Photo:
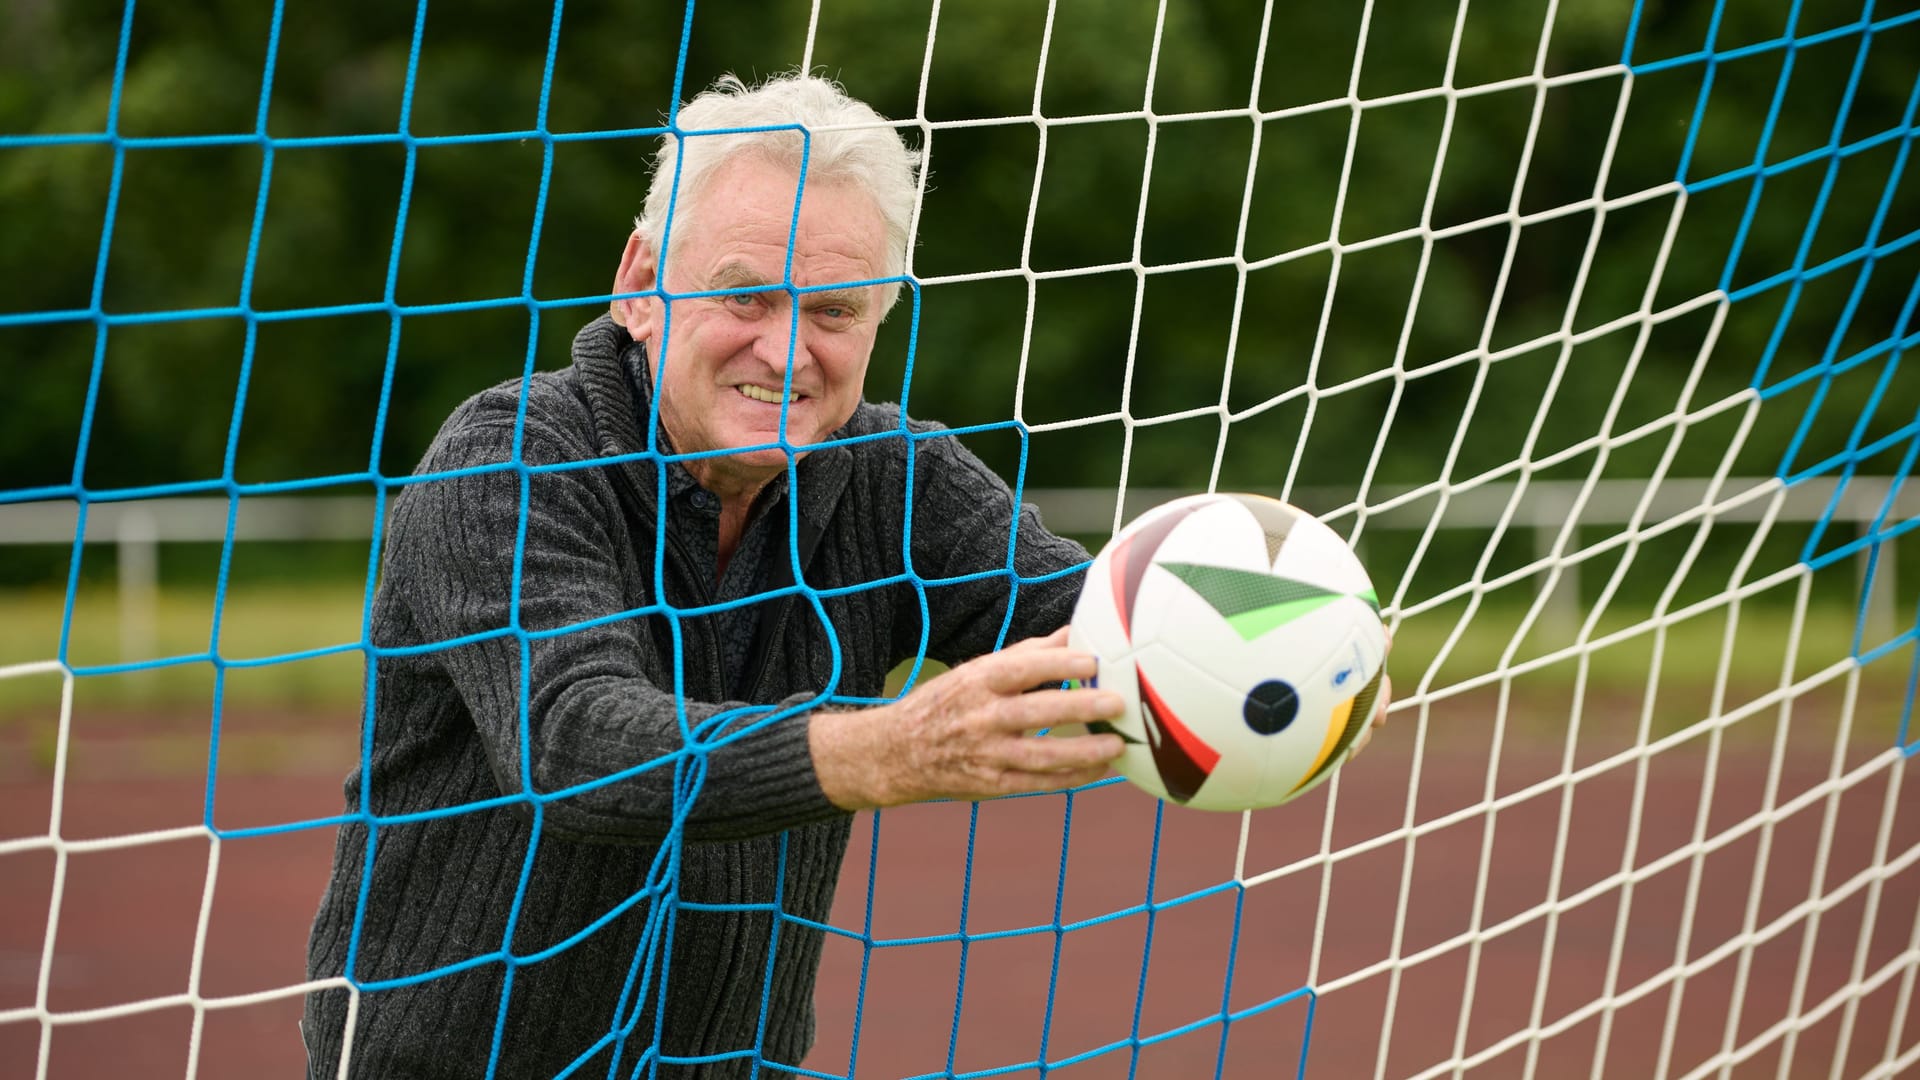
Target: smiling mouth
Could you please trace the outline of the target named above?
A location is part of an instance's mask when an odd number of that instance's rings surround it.
[[[753,400],[773,404],[798,401],[802,395],[795,393],[783,394],[778,391],[765,389],[760,387],[748,384],[743,384],[735,387],[741,394]]]

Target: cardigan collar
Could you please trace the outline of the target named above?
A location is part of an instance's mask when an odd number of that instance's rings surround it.
[[[608,315],[601,315],[578,331],[572,346],[573,370],[582,387],[598,440],[597,452],[608,457],[626,456],[647,451],[646,429],[651,415],[651,378],[645,347]],[[823,528],[852,474],[852,451],[844,445],[811,451],[794,466],[798,481],[798,510],[802,520]],[[655,501],[653,461],[637,457],[618,466],[630,472],[644,498]],[[669,494],[677,494],[695,481],[679,462],[668,463]],[[666,453],[673,451],[664,430],[659,431],[659,448]],[[787,478],[784,474],[773,482],[784,487]],[[843,426],[833,437],[844,437],[847,429]]]

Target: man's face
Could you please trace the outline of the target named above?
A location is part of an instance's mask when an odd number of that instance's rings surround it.
[[[778,442],[787,368],[793,369],[786,409],[786,440],[797,447],[822,441],[850,418],[858,403],[880,315],[877,285],[788,294],[785,290],[661,301],[657,296],[615,303],[613,313],[635,339],[646,342],[653,363],[661,422],[677,453],[689,453]],[[792,236],[791,283],[801,289],[873,279],[884,274],[885,227],[873,199],[849,184],[809,183],[795,225],[796,174],[748,154],[721,165],[691,210],[672,224],[665,281],[660,282],[658,255],[637,232],[630,240],[614,288],[621,293],[663,287],[673,294],[783,284]],[[722,496],[754,490],[785,467],[787,457],[778,447],[686,462],[697,479]]]

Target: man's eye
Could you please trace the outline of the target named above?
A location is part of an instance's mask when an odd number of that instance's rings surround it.
[[[754,293],[743,293],[729,294],[726,298],[728,302],[738,306],[751,306],[759,302],[759,295]]]

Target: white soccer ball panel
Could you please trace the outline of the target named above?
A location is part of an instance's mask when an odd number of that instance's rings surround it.
[[[1248,493],[1228,493],[1227,497],[1239,502],[1257,522],[1268,539],[1268,546],[1272,546],[1276,538],[1283,538],[1289,535],[1295,525],[1301,521],[1314,521],[1312,515],[1279,499]]]
[[[1229,699],[1217,716],[1196,717],[1193,723],[1204,724],[1208,741],[1237,756],[1255,759],[1261,769],[1285,768],[1284,762],[1311,759],[1324,742],[1322,732],[1299,720],[1272,734],[1261,734],[1248,726],[1243,713],[1247,695],[1263,684],[1276,681],[1290,686],[1300,701],[1299,718],[1330,712],[1331,700],[1322,708],[1320,689],[1334,665],[1344,656],[1353,613],[1342,599],[1251,640],[1244,639],[1227,621],[1171,575],[1164,575],[1187,594],[1167,601],[1164,610],[1190,632],[1183,634],[1164,630],[1153,643],[1183,659],[1223,688]]]
[[[1377,670],[1386,653],[1386,627],[1366,601],[1344,594],[1275,628],[1250,643],[1258,654],[1270,658],[1268,662],[1276,672],[1318,670],[1326,660],[1344,654],[1357,658],[1354,664],[1370,672]]]
[[[1125,526],[1099,553],[1087,572],[1072,621],[1082,643],[1076,646],[1113,660],[1131,653],[1142,637],[1131,623],[1131,613],[1139,608],[1138,586],[1149,575],[1151,559],[1164,533],[1195,508],[1226,502],[1222,496],[1203,494],[1174,500],[1151,509]]]
[[[1124,702],[1122,713],[1109,722],[1109,727],[1123,739],[1125,746],[1122,756],[1114,764],[1114,769],[1157,798],[1167,799],[1169,793],[1160,781],[1153,764],[1146,726],[1141,714],[1141,702],[1137,678],[1136,657],[1111,658],[1100,656],[1098,662],[1098,671],[1092,685],[1118,694]]]
[[[1343,692],[1333,691],[1323,669],[1297,686],[1297,705],[1283,729],[1267,734],[1253,729],[1244,712],[1250,687],[1237,687],[1219,681],[1188,659],[1160,645],[1149,645],[1136,652],[1138,698],[1124,733],[1135,739],[1115,767],[1135,783],[1156,796],[1197,810],[1234,811],[1279,805],[1309,790],[1330,770],[1320,766],[1344,760],[1347,712],[1339,706],[1351,701],[1359,684]]]
[[[1143,646],[1126,666],[1136,691],[1128,719],[1137,727],[1122,732],[1132,739],[1115,769],[1155,796],[1197,809],[1237,809],[1258,790],[1265,759],[1232,742],[1233,732],[1219,723],[1220,718],[1236,713],[1240,704],[1231,690],[1177,654],[1155,643]]]
[[[1112,583],[1113,546],[1109,545],[1092,563],[1085,578],[1069,627],[1069,645],[1106,660],[1118,660],[1132,652],[1132,642],[1119,612]]]
[[[1357,595],[1370,592],[1373,586],[1363,565],[1343,538],[1326,524],[1303,514],[1287,536],[1270,568],[1275,575],[1314,584],[1333,590]]]
[[[1341,744],[1356,698],[1381,670],[1385,650],[1372,640],[1366,620],[1350,621],[1321,665],[1292,684],[1298,697],[1298,713],[1289,728],[1276,738],[1276,751],[1254,800],[1255,805],[1272,806],[1297,798],[1316,787],[1350,755],[1351,739]],[[1372,614],[1362,606],[1363,613],[1370,619]],[[1282,754],[1279,739],[1286,738]]]
[[[1133,606],[1132,639],[1137,645],[1166,638],[1187,656],[1199,656],[1212,647],[1232,650],[1245,643],[1191,587],[1163,565],[1167,563],[1217,567],[1262,574],[1268,573],[1267,539],[1260,524],[1245,506],[1233,498],[1221,497],[1188,513],[1160,542],[1152,554],[1154,564],[1140,581],[1139,594]]]
[[[1141,583],[1134,611],[1133,641],[1137,648],[1152,643],[1162,643],[1188,658],[1207,658],[1207,664],[1222,663],[1229,672],[1239,666],[1236,660],[1252,648],[1223,616],[1187,583],[1163,566],[1156,564],[1148,569]]]
[[[1269,571],[1266,534],[1260,522],[1244,504],[1231,497],[1218,497],[1187,514],[1161,542],[1152,554],[1156,561],[1188,562],[1262,572]]]

